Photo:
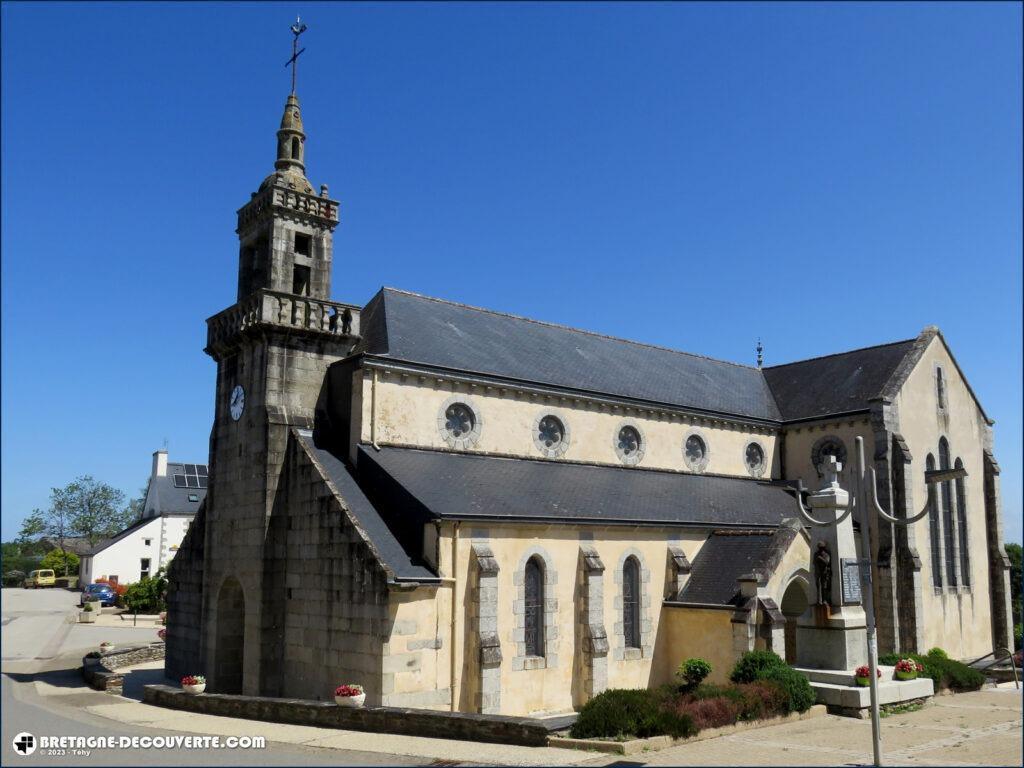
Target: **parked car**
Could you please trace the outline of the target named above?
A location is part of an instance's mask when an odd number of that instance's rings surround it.
[[[116,604],[117,596],[116,591],[107,584],[98,583],[88,585],[83,589],[80,599],[80,606],[84,607],[86,602],[98,602],[103,606],[112,606]]]
[[[56,580],[54,571],[49,569],[44,570],[34,570],[29,573],[24,582],[24,588],[30,588],[51,587],[55,586]]]

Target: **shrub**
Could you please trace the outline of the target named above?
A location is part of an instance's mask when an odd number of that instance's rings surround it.
[[[756,681],[752,683],[724,685],[701,685],[685,694],[682,700],[698,701],[719,698],[727,699],[737,706],[739,720],[755,720],[788,712],[788,695],[777,683],[769,681]]]
[[[769,682],[776,683],[784,693],[786,697],[786,712],[805,712],[816,702],[816,695],[807,678],[799,672],[787,666],[783,666],[770,668],[764,672],[761,679]]]
[[[1024,624],[1019,623],[1014,625],[1013,631],[1014,647],[1015,650],[1020,650],[1024,644]]]
[[[978,690],[986,680],[983,674],[958,661],[933,655],[922,656],[917,654],[910,653],[903,655],[924,666],[919,675],[932,679],[936,690],[946,688],[958,691]],[[887,654],[879,658],[879,663],[893,666],[900,661],[901,656],[896,654]]]
[[[680,738],[694,735],[697,731],[692,719],[688,714],[676,712],[658,692],[644,689],[609,689],[590,700],[582,708],[576,721],[570,730],[572,738],[613,738],[634,737],[643,738],[656,735],[667,735]]]
[[[942,659],[949,659],[948,654],[942,649],[938,647],[933,647],[927,652],[927,656],[930,657]]]
[[[85,612],[92,612],[96,610],[93,602],[87,600],[83,606],[82,610]]]
[[[730,676],[730,680],[735,683],[750,683],[764,678],[767,671],[774,668],[787,667],[784,661],[776,654],[770,651],[755,650],[744,653],[737,662]]]
[[[68,575],[77,573],[79,569],[80,560],[77,554],[57,549],[51,549],[43,558],[39,567],[54,570],[56,576],[60,576],[65,575],[65,570]]]
[[[676,673],[683,681],[685,685],[693,687],[700,685],[703,681],[712,671],[712,667],[706,660],[699,658],[691,658],[682,663]]]
[[[697,730],[720,727],[736,723],[739,718],[741,707],[737,701],[729,697],[719,696],[711,698],[693,699],[685,698],[677,702],[675,710],[678,715],[689,717]]]

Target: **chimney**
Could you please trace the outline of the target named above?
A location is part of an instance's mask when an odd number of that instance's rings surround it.
[[[161,449],[153,453],[152,476],[155,477],[165,477],[167,474],[167,458],[168,454],[166,449]]]

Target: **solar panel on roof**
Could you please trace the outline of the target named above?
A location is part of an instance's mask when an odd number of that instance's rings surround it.
[[[197,474],[197,468],[195,464],[185,464],[185,473],[188,475],[193,475]]]
[[[187,487],[192,488],[199,488],[198,477],[193,475],[186,475]]]
[[[180,488],[186,487],[186,480],[185,475],[181,474],[175,474],[173,477],[175,487]]]
[[[208,487],[207,485],[208,479],[207,477],[201,476],[199,478],[199,487],[204,489]]]
[[[203,464],[201,465],[197,465],[198,473],[199,476],[208,476],[208,469],[207,465]]]

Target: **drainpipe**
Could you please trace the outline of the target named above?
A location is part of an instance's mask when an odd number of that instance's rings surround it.
[[[455,713],[457,709],[456,700],[456,667],[457,594],[457,564],[460,521],[454,521],[452,539],[452,555],[451,578],[444,581],[450,581],[451,595],[450,644],[450,711]]]
[[[378,370],[374,368],[372,374],[371,397],[371,421],[370,428],[371,432],[370,439],[371,444],[378,452],[380,449],[377,440],[376,432],[377,410],[377,394]]]

